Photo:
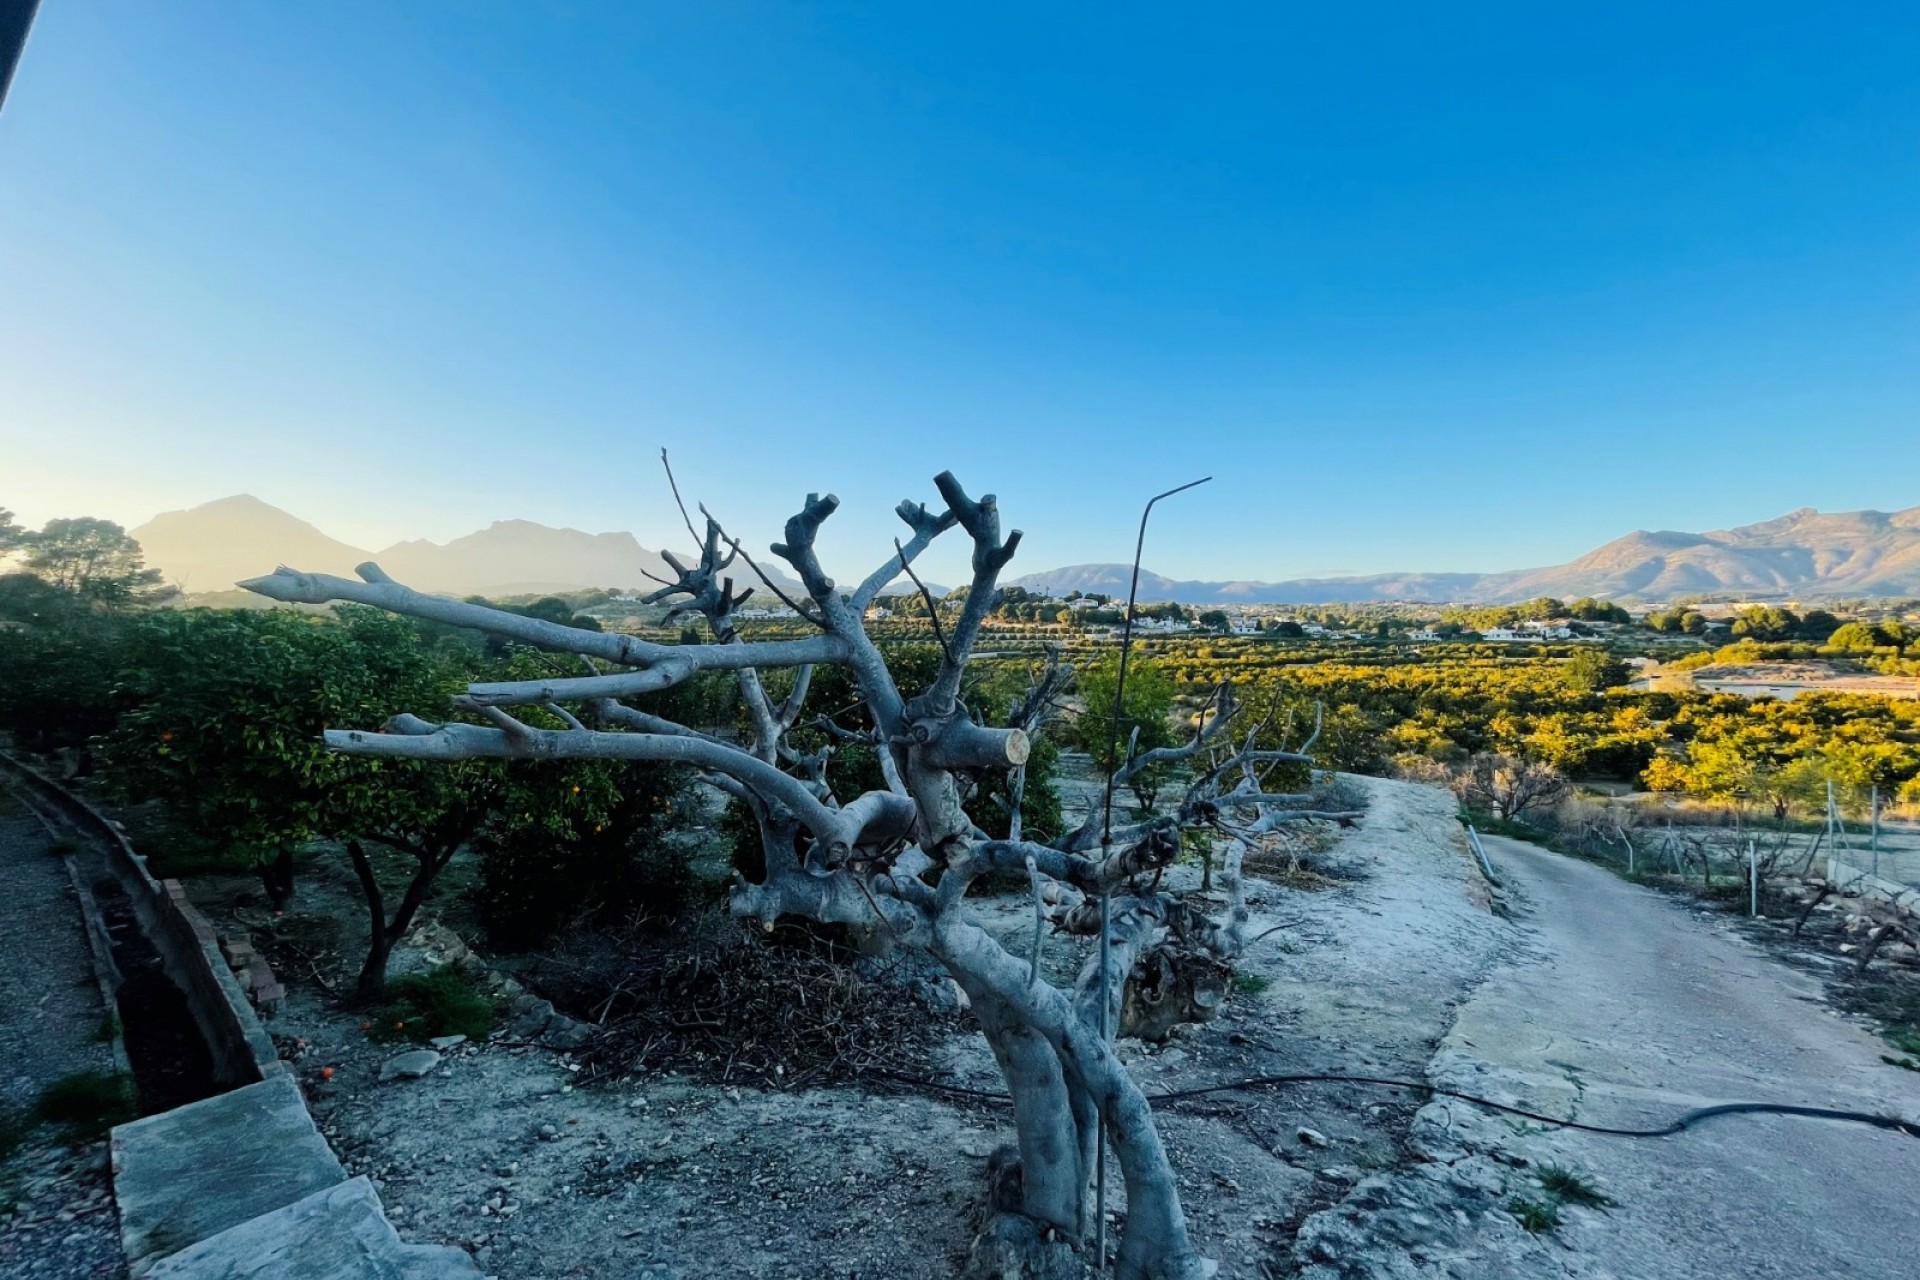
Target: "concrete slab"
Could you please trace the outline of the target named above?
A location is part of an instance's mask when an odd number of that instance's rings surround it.
[[[120,1214],[122,1239],[131,1275],[137,1279],[148,1274],[159,1259],[344,1180],[344,1171],[315,1127],[292,1078],[279,1076],[113,1129],[111,1145],[115,1194]]]
[[[360,1177],[314,1193],[290,1205],[227,1230],[158,1262],[148,1274],[148,1280],[479,1280],[481,1273],[464,1251],[443,1246],[403,1244],[387,1220],[368,1179]]]

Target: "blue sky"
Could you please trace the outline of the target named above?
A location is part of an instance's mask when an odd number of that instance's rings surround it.
[[[1015,571],[1126,557],[1140,501],[1161,487],[1211,472],[1217,480],[1157,516],[1147,562],[1174,576],[1278,578],[1313,572],[1504,568],[1558,562],[1633,527],[1721,528],[1787,511],[1920,505],[1920,11],[1909,5],[822,5],[578,3],[254,5],[47,0],[0,122],[0,501],[31,521],[89,511],[125,521],[247,490],[363,545],[458,534],[508,516],[668,540],[675,528],[655,458],[671,447],[684,483],[760,544],[810,488],[845,500],[822,545],[845,575],[878,562],[898,529],[890,508],[949,466],[1029,535]],[[935,578],[961,575],[958,547],[929,561]]]

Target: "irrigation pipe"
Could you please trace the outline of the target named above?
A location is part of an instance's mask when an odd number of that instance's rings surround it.
[[[1773,1114],[1863,1124],[1920,1139],[1920,1125],[1885,1115],[1794,1104],[1755,1102],[1724,1103],[1691,1109],[1660,1128],[1629,1128],[1595,1125],[1544,1114],[1430,1084],[1398,1079],[1338,1074],[1313,1073],[1260,1076],[1221,1084],[1147,1094],[1149,1102],[1175,1102],[1213,1094],[1282,1085],[1334,1083],[1405,1089],[1437,1097],[1444,1097],[1561,1128],[1609,1136],[1636,1138],[1662,1138],[1676,1135],[1709,1118],[1740,1114]],[[877,1068],[861,1073],[995,1104],[1009,1104],[1012,1098],[1007,1094],[946,1084],[900,1072]]]

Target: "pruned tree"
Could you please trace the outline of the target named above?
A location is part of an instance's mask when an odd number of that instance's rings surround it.
[[[736,591],[732,567],[739,561],[777,595],[783,594],[708,513],[696,563],[668,560],[676,576],[655,595],[706,621],[710,643],[663,645],[630,635],[591,632],[412,591],[365,564],[361,582],[285,569],[241,585],[283,602],[354,601],[579,656],[586,669],[578,676],[473,684],[455,703],[463,718],[437,724],[402,717],[380,731],[329,729],[327,745],[353,755],[448,761],[480,758],[638,760],[688,765],[746,807],[760,831],[765,875],[733,885],[730,910],[770,927],[783,915],[866,930],[937,960],[965,993],[1009,1086],[1019,1149],[994,1163],[994,1215],[976,1245],[976,1266],[994,1275],[1077,1276],[1100,1223],[1088,1202],[1096,1168],[1110,1143],[1127,1193],[1115,1271],[1124,1280],[1196,1280],[1216,1270],[1191,1243],[1174,1175],[1146,1099],[1113,1050],[1130,1020],[1150,1030],[1147,1005],[1201,1014],[1213,986],[1182,975],[1230,963],[1242,945],[1245,906],[1238,887],[1239,845],[1285,822],[1340,815],[1317,813],[1311,793],[1269,795],[1259,788],[1257,766],[1305,754],[1232,743],[1237,707],[1225,689],[1190,741],[1139,753],[1117,771],[1119,787],[1136,771],[1186,761],[1194,774],[1176,813],[1112,830],[1100,813],[1047,842],[1023,838],[1016,781],[1009,837],[988,839],[963,808],[982,778],[1021,769],[1054,688],[1041,687],[1008,726],[982,724],[961,698],[964,670],[1021,534],[1003,534],[994,497],[971,498],[949,472],[934,480],[944,506],[899,505],[912,537],[850,591],[828,577],[814,549],[819,527],[839,506],[834,496],[810,496],[772,549],[805,585],[803,599],[785,599],[819,634],[759,642],[740,635],[733,616],[755,588]],[[901,688],[862,622],[869,604],[934,541],[957,526],[972,541],[971,580],[959,610],[941,618],[937,672],[923,688]],[[838,732],[877,745],[886,787],[842,800],[831,787],[832,747],[804,753],[789,745],[815,666],[845,668],[861,695],[863,726]],[[1230,834],[1228,918],[1212,921],[1161,888],[1161,874],[1180,850],[1180,829],[1205,823]],[[733,673],[749,727],[738,738],[701,732],[623,701],[713,671]],[[1028,877],[1037,898],[1033,954],[1015,955],[969,918],[964,899],[972,882],[993,871]],[[1102,938],[1072,991],[1043,980],[1039,958],[1049,918],[1055,928]],[[784,667],[796,673],[784,697],[773,696],[760,672]],[[562,728],[537,728],[512,709],[539,707]]]
[[[1464,769],[1455,774],[1454,789],[1464,802],[1481,808],[1502,820],[1515,820],[1529,810],[1549,808],[1571,793],[1571,786],[1563,774],[1549,764],[1493,753],[1481,753],[1471,758]]]

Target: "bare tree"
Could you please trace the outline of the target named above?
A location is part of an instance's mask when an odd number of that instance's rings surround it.
[[[328,730],[327,744],[349,754],[431,760],[498,758],[638,760],[688,765],[745,806],[759,827],[766,876],[733,885],[730,910],[767,926],[783,915],[871,930],[938,961],[965,993],[1009,1086],[1019,1150],[994,1165],[994,1213],[976,1245],[976,1266],[995,1275],[1078,1276],[1096,1227],[1088,1203],[1103,1128],[1126,1187],[1126,1218],[1115,1261],[1121,1280],[1197,1280],[1216,1270],[1192,1245],[1170,1165],[1145,1097],[1114,1052],[1113,1039],[1131,1023],[1151,1033],[1168,1015],[1205,1016],[1226,985],[1193,978],[1195,970],[1224,968],[1243,945],[1245,909],[1237,875],[1241,848],[1283,822],[1358,815],[1315,812],[1311,794],[1264,794],[1252,765],[1308,757],[1229,738],[1238,708],[1225,688],[1190,742],[1143,752],[1119,771],[1116,785],[1152,766],[1188,761],[1194,776],[1176,813],[1108,832],[1097,815],[1047,844],[1021,838],[1016,814],[1010,839],[987,839],[962,806],[984,774],[1021,768],[1056,686],[1044,682],[1004,728],[978,723],[961,698],[964,669],[1021,534],[1002,535],[994,497],[970,498],[950,472],[935,478],[943,510],[908,501],[897,508],[912,537],[850,591],[828,578],[815,552],[816,534],[839,500],[811,495],[772,549],[806,587],[795,607],[820,634],[765,642],[742,638],[732,616],[753,589],[736,593],[729,571],[737,559],[779,591],[707,512],[701,555],[655,595],[706,619],[712,643],[663,645],[630,635],[589,632],[414,592],[364,564],[360,582],[284,569],[241,585],[280,601],[363,603],[580,656],[587,672],[576,677],[471,685],[455,706],[467,718],[436,724],[401,716],[380,732]],[[862,622],[868,604],[933,542],[956,525],[973,542],[965,604],[942,630],[939,673],[925,689],[901,690]],[[862,696],[865,726],[837,733],[875,743],[888,787],[841,801],[829,783],[831,749],[805,755],[787,744],[803,708],[810,670],[823,663],[848,669]],[[621,702],[709,671],[734,672],[751,729],[738,741],[703,733]],[[1181,828],[1205,824],[1230,835],[1228,919],[1211,921],[1160,888],[1161,874],[1179,852]],[[968,918],[963,901],[971,882],[990,871],[1027,876],[1037,899],[1033,955],[1016,956]],[[1037,955],[1048,919],[1055,929],[1103,935],[1108,964],[1091,959],[1071,992],[1042,980]],[[758,674],[773,667],[797,670],[792,693],[776,701]]]
[[[1568,794],[1571,788],[1565,777],[1551,765],[1497,754],[1484,753],[1473,756],[1465,769],[1455,775],[1454,788],[1463,801],[1480,806],[1501,820],[1514,820],[1530,809],[1550,807]]]

